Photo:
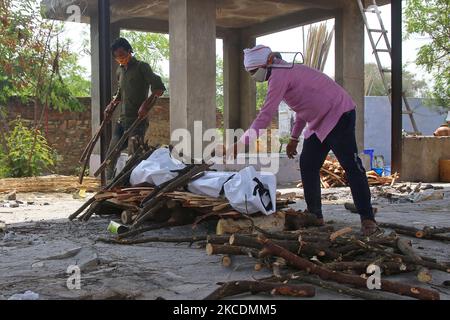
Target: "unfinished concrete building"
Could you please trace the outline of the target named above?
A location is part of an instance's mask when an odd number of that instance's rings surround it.
[[[135,30],[170,34],[170,120],[171,130],[182,128],[193,129],[194,121],[202,121],[204,130],[215,127],[216,63],[216,38],[223,38],[224,76],[224,119],[225,129],[247,128],[256,116],[256,85],[243,67],[243,49],[254,46],[257,37],[329,19],[335,18],[335,78],[351,95],[358,106],[356,131],[359,149],[364,150],[364,23],[356,0],[215,0],[133,0],[129,1],[109,0],[43,0],[47,15],[54,19],[65,20],[74,13],[70,7],[77,4],[81,9],[80,22],[91,23],[92,79],[92,122],[94,131],[102,118],[102,108],[108,104],[116,81],[112,81],[111,73],[116,67],[109,51],[110,42],[118,36],[121,29]],[[393,100],[392,127],[393,171],[399,171],[401,164],[401,81],[394,81],[392,88]],[[393,17],[392,32],[392,71],[394,80],[401,76],[401,9],[397,17]],[[107,145],[103,140],[102,149],[95,150],[91,165],[95,166]],[[378,5],[389,4],[390,0],[377,1]]]

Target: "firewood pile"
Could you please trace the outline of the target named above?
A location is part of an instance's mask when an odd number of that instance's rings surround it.
[[[77,177],[72,176],[50,175],[50,176],[19,178],[10,178],[0,179],[0,193],[9,192],[15,190],[20,193],[37,192],[47,193],[56,192],[68,193],[77,191],[81,188],[85,189],[88,192],[97,192],[100,188],[100,180],[95,178],[86,177],[82,186],[79,185]]]
[[[226,267],[233,265],[233,256],[248,256],[255,260],[255,271],[266,268],[272,272],[273,276],[255,281],[236,281],[220,284],[218,289],[209,295],[206,299],[219,299],[243,293],[253,293],[264,292],[276,295],[307,297],[315,296],[313,285],[364,299],[396,299],[393,294],[407,296],[419,299],[436,300],[440,297],[437,291],[404,283],[387,280],[386,276],[404,273],[413,273],[421,283],[430,283],[432,279],[432,269],[450,273],[450,264],[439,263],[434,259],[420,256],[414,251],[409,241],[399,236],[395,231],[388,235],[370,238],[361,238],[350,228],[336,230],[330,225],[322,227],[311,227],[298,230],[272,233],[260,229],[251,234],[235,234],[224,236],[207,236],[206,254],[220,256],[221,262]],[[381,290],[367,290],[368,279],[373,271],[369,271],[372,264],[381,268]],[[435,232],[449,232],[449,229],[424,228],[425,234],[431,235]],[[409,227],[396,226],[395,230],[401,232]],[[392,229],[393,225],[385,225]]]
[[[119,238],[126,238],[147,231],[165,227],[191,224],[195,225],[207,219],[217,219],[225,217],[240,218],[242,214],[233,210],[226,198],[215,198],[194,194],[184,190],[188,183],[199,177],[210,169],[210,164],[194,164],[178,171],[178,176],[157,187],[145,186],[129,187],[129,178],[133,170],[143,159],[147,159],[155,149],[153,148],[146,152],[142,151],[129,160],[121,173],[109,184],[91,198],[69,217],[70,220],[78,219],[82,221],[88,221],[94,214],[101,215],[119,215],[123,224],[128,225],[129,231],[119,235]],[[277,208],[281,209],[294,202],[289,197],[277,196]]]
[[[320,171],[320,179],[322,188],[344,187],[349,185],[348,184],[347,178],[344,170],[337,160],[332,159],[328,158],[324,163]],[[378,175],[375,171],[371,170],[366,173],[368,179],[369,185],[374,186],[393,185],[399,177],[398,173],[388,176],[382,176]],[[298,187],[302,186],[301,182]]]
[[[286,215],[286,230],[279,232],[266,231],[257,227],[250,233],[238,233],[223,235],[209,235],[179,238],[163,237],[146,237],[131,239],[97,239],[104,242],[125,245],[132,245],[153,242],[190,243],[206,250],[206,255],[218,256],[218,262],[227,268],[234,268],[236,256],[245,256],[254,261],[254,271],[265,269],[271,272],[272,276],[259,279],[218,283],[219,287],[205,298],[215,300],[245,293],[264,293],[274,295],[301,297],[314,297],[316,286],[358,298],[376,300],[394,299],[406,296],[418,299],[431,300],[441,299],[438,292],[424,287],[386,279],[386,276],[408,273],[413,274],[423,285],[428,284],[433,280],[432,269],[450,273],[450,264],[439,262],[435,259],[419,255],[412,247],[410,241],[397,235],[401,233],[409,235],[415,231],[423,231],[425,234],[415,233],[416,237],[450,242],[449,238],[430,238],[439,233],[450,232],[450,228],[436,228],[426,227],[422,230],[413,230],[406,226],[386,224],[382,226],[396,230],[391,233],[373,237],[362,237],[350,227],[335,229],[333,225],[311,226],[308,214],[287,210]],[[374,266],[379,266],[381,273],[380,290],[368,290],[368,283],[376,284],[370,279]],[[293,228],[298,230],[287,231]]]

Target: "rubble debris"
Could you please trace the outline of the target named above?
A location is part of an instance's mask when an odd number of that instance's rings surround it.
[[[5,233],[6,231],[6,223],[2,221],[0,221],[0,233]]]
[[[0,179],[0,193],[11,192],[12,189],[19,193],[25,193],[36,192],[49,193],[53,192],[70,193],[78,190],[81,186],[78,184],[77,177],[54,175],[49,176],[22,178],[12,178]],[[86,177],[82,187],[85,188],[87,192],[97,192],[100,188],[100,180],[92,178]]]
[[[434,186],[430,184],[424,185],[421,183],[417,183],[414,187],[412,183],[405,183],[395,186],[377,186],[374,190],[374,194],[389,199],[391,203],[413,203],[432,200],[440,200],[444,198],[444,192],[440,191],[443,188],[439,186]]]
[[[15,190],[12,191],[6,195],[5,200],[16,200],[17,195],[17,191]]]
[[[329,189],[327,188],[342,187],[348,186],[348,183],[345,171],[339,163],[338,161],[329,157],[324,163],[320,171],[320,179],[322,188]],[[366,173],[368,180],[370,186],[389,185],[393,185],[399,177],[398,173],[388,176],[382,176],[378,175],[375,171],[371,170]],[[302,183],[301,183],[296,187],[302,187]]]

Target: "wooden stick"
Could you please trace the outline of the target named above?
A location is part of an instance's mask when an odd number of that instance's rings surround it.
[[[299,272],[290,275],[279,280],[283,281],[285,279],[291,282],[296,282],[307,283],[319,286],[325,289],[334,291],[341,294],[344,294],[358,298],[369,300],[400,300],[400,297],[397,298],[396,295],[388,296],[383,292],[376,291],[372,290],[364,290],[350,287],[340,284],[328,281],[325,281],[316,276],[310,275],[303,272]]]
[[[149,237],[145,238],[128,240],[124,239],[122,240],[114,239],[98,238],[97,241],[100,242],[116,244],[127,245],[141,244],[143,243],[156,242],[179,243],[185,242],[190,243],[198,242],[206,240],[206,236],[193,236],[191,237]]]
[[[405,226],[396,224],[386,223],[379,223],[378,225],[383,228],[389,228],[394,230],[395,232],[413,237],[417,237],[418,234],[422,236],[421,240],[422,239],[443,241],[446,242],[450,242],[450,236],[446,236],[437,234],[432,234],[422,233],[423,230],[418,229],[413,227]]]
[[[219,300],[228,297],[248,292],[253,294],[262,293],[269,293],[272,295],[276,295],[296,297],[315,297],[315,289],[313,286],[305,285],[288,285],[284,284],[255,281],[232,281],[234,282],[220,283],[221,287],[216,290],[205,298],[203,300]]]
[[[428,227],[424,227],[423,230],[420,230],[416,232],[416,237],[419,238],[424,238],[425,236],[436,235],[434,234],[450,233],[450,228],[438,228]]]
[[[224,255],[221,260],[222,265],[227,268],[231,267],[233,262],[231,257],[228,255]]]
[[[399,250],[405,255],[411,259],[416,263],[420,263],[422,260],[422,258],[418,256],[408,242],[404,239],[399,238],[397,241],[397,245]],[[417,277],[420,282],[428,283],[432,281],[432,275],[428,269],[422,266],[415,269],[417,269]]]
[[[363,288],[367,288],[367,284],[366,280],[358,276],[350,275],[339,272],[336,272],[324,267],[318,266],[311,262],[298,256],[275,244],[271,241],[262,237],[259,240],[266,250],[270,252],[275,256],[283,257],[289,264],[302,270],[305,270],[312,274],[316,274],[323,279],[329,279],[341,283],[354,285]],[[404,284],[381,279],[381,290],[397,294],[413,297],[417,299],[436,300],[440,299],[439,293],[433,290],[418,287],[414,287]]]
[[[342,237],[342,236],[352,232],[353,231],[351,227],[347,227],[342,229],[341,229],[335,232],[330,235],[330,239],[332,242],[336,240],[338,237]]]

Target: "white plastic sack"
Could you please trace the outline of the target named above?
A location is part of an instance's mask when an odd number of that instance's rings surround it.
[[[245,168],[238,173],[224,185],[225,195],[232,207],[239,212],[244,213],[253,214],[251,213],[261,212],[266,215],[269,215],[276,212],[276,178],[274,174],[270,173],[259,173],[251,166]]]
[[[152,154],[148,159],[141,162],[133,171],[130,177],[130,182],[132,186],[138,185],[144,183],[148,183],[157,186],[174,178],[178,175],[174,170],[179,170],[185,168],[185,165],[180,161],[171,157],[169,149],[165,148],[160,148],[152,153]]]
[[[220,194],[222,190],[223,186],[232,176],[236,174],[235,172],[218,172],[210,171],[212,172],[207,172],[201,177],[195,180],[188,184],[188,190],[193,193],[212,197],[216,198],[220,197]]]

